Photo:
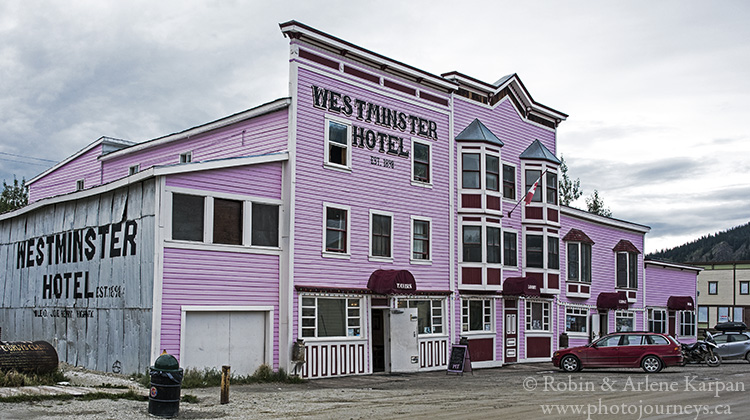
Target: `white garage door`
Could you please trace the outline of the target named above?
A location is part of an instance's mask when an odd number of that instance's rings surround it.
[[[266,322],[267,312],[259,311],[186,311],[183,335],[183,352],[180,365],[184,368],[210,368],[221,370],[222,365],[230,365],[232,375],[251,375],[266,359]]]

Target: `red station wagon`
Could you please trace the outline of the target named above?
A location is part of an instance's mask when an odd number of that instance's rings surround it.
[[[620,332],[607,335],[585,346],[562,349],[555,352],[552,359],[553,365],[567,372],[575,372],[585,368],[620,367],[640,367],[648,373],[655,373],[667,366],[682,365],[682,355],[680,345],[670,337],[664,334],[645,332]]]

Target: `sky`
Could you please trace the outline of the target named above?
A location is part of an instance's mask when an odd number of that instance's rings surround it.
[[[206,123],[288,95],[288,42],[277,25],[292,19],[375,52],[437,75],[454,70],[489,83],[516,72],[535,101],[570,115],[558,128],[558,156],[564,156],[570,178],[580,179],[583,195],[572,206],[586,209],[585,199],[596,190],[613,217],[652,227],[646,238],[646,253],[673,247],[750,221],[750,113],[746,104],[750,103],[750,2],[741,0],[703,1],[503,1],[382,0],[376,1],[172,1],[78,1],[3,0],[0,4],[0,179],[30,179],[102,136],[141,142]]]

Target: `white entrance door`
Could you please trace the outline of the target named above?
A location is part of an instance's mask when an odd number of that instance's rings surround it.
[[[416,372],[419,368],[419,356],[417,335],[418,323],[417,308],[401,308],[390,311],[389,316],[390,320],[389,324],[390,330],[390,356],[391,372]]]
[[[232,375],[251,375],[266,359],[266,319],[267,313],[262,311],[186,311],[185,316],[181,361],[181,367],[202,369],[207,368],[221,370],[222,365],[230,365]]]

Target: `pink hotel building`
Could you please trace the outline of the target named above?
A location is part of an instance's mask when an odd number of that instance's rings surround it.
[[[235,374],[251,374],[260,364],[291,370],[293,343],[304,339],[306,360],[301,373],[308,378],[446,369],[450,347],[465,336],[474,367],[492,367],[510,363],[548,360],[559,346],[584,344],[596,336],[621,329],[665,331],[686,340],[695,339],[696,268],[643,260],[645,225],[603,217],[559,204],[556,128],[568,115],[535,101],[516,73],[490,84],[454,71],[437,76],[362,48],[292,20],[279,26],[290,42],[289,95],[280,99],[185,131],[138,143],[103,137],[30,181],[30,206],[0,216],[1,251],[7,266],[1,291],[0,324],[4,340],[40,339],[52,342],[65,362],[105,371],[142,372],[163,349],[177,357],[183,367],[218,367],[228,363]],[[512,210],[536,181],[540,181],[531,201]]]

